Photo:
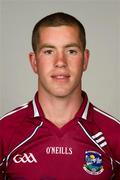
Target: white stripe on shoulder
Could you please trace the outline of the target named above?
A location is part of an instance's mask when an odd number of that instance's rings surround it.
[[[40,116],[35,102],[35,98],[33,101],[33,107],[34,113],[34,117],[39,117]]]
[[[17,109],[10,112],[6,114],[2,117],[0,119],[1,120],[4,118],[17,112],[28,107],[28,103],[24,104]]]
[[[89,101],[88,101],[85,109],[83,113],[82,118],[86,120],[87,118],[89,106]]]
[[[116,160],[115,161],[120,165],[120,162]]]
[[[99,132],[91,137],[94,139],[95,139],[104,134],[101,132]]]
[[[98,112],[113,120],[119,124],[120,124],[120,121],[108,114],[94,107],[93,109]]]
[[[102,148],[107,145],[107,142],[105,140],[104,142],[100,144],[101,149]]]

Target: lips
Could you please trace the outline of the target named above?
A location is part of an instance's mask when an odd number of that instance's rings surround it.
[[[70,77],[70,75],[66,74],[57,74],[50,76],[54,79],[61,80],[69,79]]]

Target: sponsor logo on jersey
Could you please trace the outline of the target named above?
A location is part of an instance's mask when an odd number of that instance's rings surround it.
[[[46,150],[46,154],[56,154],[59,155],[57,154],[68,155],[72,155],[72,148],[70,147],[47,147]]]
[[[22,154],[18,154],[13,157],[13,161],[16,163],[37,163],[37,161],[32,153],[27,153],[29,154],[24,153],[21,155]]]
[[[103,166],[102,158],[101,154],[95,151],[86,151],[85,154],[85,162],[86,162],[83,167],[84,170],[88,173],[92,175],[98,175],[102,173],[104,171]]]

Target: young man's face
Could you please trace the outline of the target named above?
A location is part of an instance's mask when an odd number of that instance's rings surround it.
[[[85,71],[87,67],[88,62],[89,54],[88,50],[83,51],[83,49],[80,41],[79,32],[77,27],[69,26],[59,26],[57,27],[45,27],[41,28],[40,33],[39,46],[38,51],[36,54],[32,53],[30,55],[30,61],[34,72],[38,74],[38,91],[45,94],[56,97],[66,97],[73,94],[74,93],[79,93],[81,88],[81,80],[83,71]]]

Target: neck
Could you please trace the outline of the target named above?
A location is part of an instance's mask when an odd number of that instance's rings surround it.
[[[58,97],[48,96],[47,94],[43,94],[43,92],[39,91],[38,94],[39,101],[40,103],[46,118],[58,127],[60,128],[70,121],[71,120],[72,120],[79,109],[82,102],[82,100],[81,91],[79,90],[80,91],[76,92],[70,96],[68,97],[62,97],[64,98]]]

